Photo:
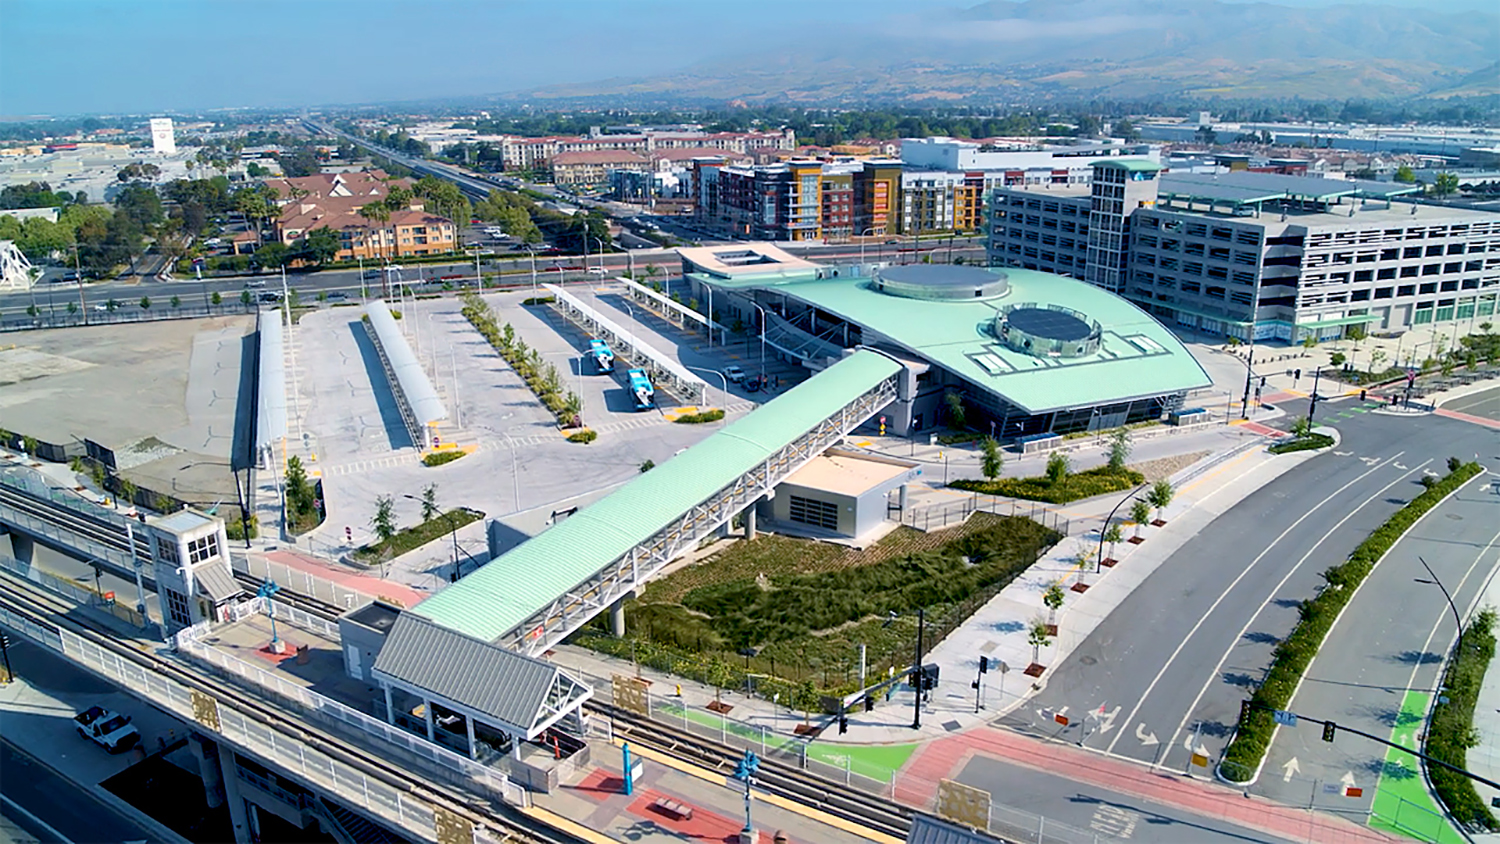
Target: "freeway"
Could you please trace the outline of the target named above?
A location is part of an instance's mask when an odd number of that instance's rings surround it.
[[[1418,492],[1422,475],[1441,473],[1448,455],[1485,454],[1487,464],[1495,468],[1495,435],[1480,427],[1438,417],[1385,416],[1368,412],[1371,406],[1343,400],[1319,405],[1324,422],[1335,417],[1344,439],[1339,446],[1296,467],[1220,516],[1158,568],[1052,673],[1043,691],[1004,722],[1024,732],[1079,741],[1080,725],[1057,729],[1040,711],[1070,707],[1072,711],[1113,710],[1111,728],[1082,738],[1087,747],[1158,768],[1187,771],[1193,751],[1216,759],[1227,742],[1248,688],[1262,677],[1274,646],[1295,622],[1297,604],[1321,586],[1320,571],[1341,560],[1377,525]]]

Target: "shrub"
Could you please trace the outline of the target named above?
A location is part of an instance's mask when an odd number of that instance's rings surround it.
[[[555,296],[538,296],[536,297],[530,297],[522,301],[522,306],[531,306],[549,304],[556,302]]]
[[[422,461],[425,466],[431,467],[435,467],[447,464],[457,460],[465,456],[466,452],[460,449],[451,449],[440,451],[432,452],[424,456]]]
[[[1062,504],[1099,495],[1130,489],[1144,482],[1144,476],[1132,470],[1121,473],[1111,471],[1105,466],[1067,475],[1055,483],[1048,477],[1002,478],[994,480],[960,479],[949,483],[949,487],[984,494]]]
[[[1310,434],[1310,435],[1282,441],[1274,444],[1268,448],[1269,453],[1282,454],[1308,450],[1312,450],[1329,447],[1334,444],[1334,437],[1324,434]]]
[[[1426,751],[1435,758],[1461,768],[1466,768],[1466,751],[1474,745],[1473,714],[1486,671],[1495,651],[1494,625],[1496,618],[1494,610],[1485,609],[1461,635],[1455,655],[1444,676],[1443,688],[1447,690],[1434,709],[1426,740]],[[1435,791],[1460,825],[1492,831],[1500,827],[1468,778],[1440,766],[1428,766],[1428,773]]]
[[[587,428],[583,428],[568,435],[566,439],[570,442],[586,444],[593,442],[598,436],[594,430]]]
[[[1271,711],[1286,709],[1309,664],[1317,652],[1333,623],[1359,585],[1383,556],[1418,519],[1451,492],[1459,488],[1483,470],[1479,463],[1467,463],[1437,482],[1395,513],[1358,546],[1345,562],[1331,567],[1322,574],[1328,586],[1299,606],[1299,621],[1273,652],[1272,662],[1262,683],[1251,696],[1252,706],[1242,715],[1233,738],[1224,754],[1221,770],[1226,779],[1243,783],[1253,777],[1269,746],[1275,726]]]
[[[238,517],[226,520],[225,527],[227,540],[242,541],[246,539],[246,521],[248,526],[249,538],[253,539],[259,537],[258,517],[251,515],[245,522]]]
[[[362,546],[349,555],[356,561],[369,564],[398,556],[484,517],[484,513],[466,508],[459,508],[439,515],[432,519],[411,527],[395,531],[390,539]]]
[[[986,435],[973,431],[964,431],[938,435],[936,440],[940,443],[946,445],[956,445],[979,441],[983,439]]]
[[[716,421],[724,418],[725,412],[721,409],[711,409],[700,412],[680,415],[675,418],[674,422],[685,424],[697,424]]]

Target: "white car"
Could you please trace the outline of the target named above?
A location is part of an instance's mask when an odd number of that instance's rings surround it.
[[[592,275],[601,276],[606,275],[607,271],[604,267],[593,266],[588,268],[588,273]]]
[[[743,382],[746,376],[745,372],[739,365],[730,365],[724,370],[724,374],[730,382],[737,383]]]

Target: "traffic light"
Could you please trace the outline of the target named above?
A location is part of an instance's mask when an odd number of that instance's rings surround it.
[[[1360,392],[1360,401],[1365,401],[1366,399],[1367,391],[1363,389]]]
[[[1267,384],[1267,377],[1263,375],[1260,379],[1260,386],[1263,390]]]
[[[1321,738],[1326,742],[1334,742],[1337,727],[1335,722],[1329,721],[1325,721]]]
[[[1252,709],[1252,704],[1250,700],[1245,700],[1241,702],[1240,718],[1240,722],[1244,724],[1247,720]]]
[[[875,705],[875,700],[873,696],[867,694],[864,699],[864,707],[866,712],[872,712]]]
[[[982,655],[979,659],[979,673],[984,674],[988,672],[989,666],[989,662],[988,657]]]
[[[1300,379],[1301,373],[1300,368],[1294,370],[1294,380]]]
[[[929,691],[934,689],[938,686],[939,672],[939,666],[936,664],[928,664],[922,666],[920,670],[920,689],[924,691]]]
[[[838,721],[838,733],[842,735],[847,733],[848,729],[848,720],[847,715],[841,712]]]

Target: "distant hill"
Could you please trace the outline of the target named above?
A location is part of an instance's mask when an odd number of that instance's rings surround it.
[[[1105,97],[1134,99],[1148,96],[1358,98],[1481,95],[1500,91],[1500,13],[1452,13],[1374,5],[1297,8],[1260,3],[1226,3],[1213,0],[996,0],[957,12],[931,13],[844,30],[834,39],[821,32],[775,50],[706,62],[661,76],[543,87],[504,95],[505,99],[635,98],[799,103],[1025,101]]]

